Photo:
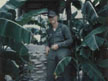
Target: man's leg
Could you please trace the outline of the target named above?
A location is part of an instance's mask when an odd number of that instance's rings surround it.
[[[72,62],[70,63],[65,67],[64,74],[64,81],[75,81],[76,77],[76,71],[75,67]]]
[[[55,54],[55,52],[51,50],[48,55],[47,60],[47,81],[55,81],[54,72],[54,71],[56,67]]]
[[[47,73],[47,81],[55,81],[54,74],[55,66],[56,68],[55,61],[53,60],[48,60]]]
[[[73,78],[72,73],[73,68],[71,64],[70,64],[66,66],[63,74],[63,78],[64,80],[62,81],[73,81],[72,78],[73,80],[72,76]],[[71,53],[72,52],[68,49],[62,48],[64,49],[61,49],[59,50],[57,55],[58,59],[58,61],[62,60],[63,58],[69,56]],[[61,76],[61,78],[62,78],[62,77]],[[61,81],[61,80],[60,79],[60,81]]]

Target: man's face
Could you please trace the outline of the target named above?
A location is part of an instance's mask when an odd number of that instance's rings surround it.
[[[57,21],[57,16],[53,16],[55,17],[50,17],[48,18],[50,23],[53,24],[55,24]]]

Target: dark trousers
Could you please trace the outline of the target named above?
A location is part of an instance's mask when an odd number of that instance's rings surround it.
[[[58,62],[65,57],[70,55],[71,53],[69,49],[65,48],[61,48],[55,51],[53,50],[50,50],[50,51],[47,58],[47,81],[73,81],[72,80],[71,69],[70,71],[71,67],[69,65],[65,68],[64,73],[56,80],[55,80],[54,71]]]

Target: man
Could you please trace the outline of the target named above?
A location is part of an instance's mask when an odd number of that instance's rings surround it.
[[[48,63],[47,70],[48,68],[47,73],[47,77],[48,75],[47,81],[55,81],[54,75],[54,71],[58,62],[65,57],[71,54],[71,50],[70,52],[69,47],[72,43],[72,37],[70,31],[67,26],[58,22],[58,18],[57,14],[53,11],[49,11],[48,14],[48,18],[51,25],[49,29],[47,31],[48,36],[47,40],[46,51]],[[70,78],[71,76],[69,75],[69,71],[65,71],[67,72],[64,72],[63,77],[64,75],[63,79],[64,77],[64,81],[71,81]]]

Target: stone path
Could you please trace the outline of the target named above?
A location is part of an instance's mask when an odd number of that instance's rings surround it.
[[[26,47],[29,49],[30,56],[30,60],[33,66],[30,77],[34,80],[32,81],[45,81],[46,79],[46,63],[47,65],[46,59],[45,50],[45,46],[41,45],[35,45],[31,44]]]

